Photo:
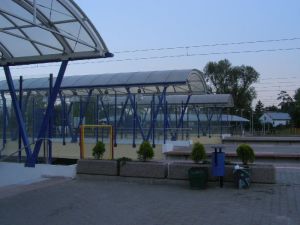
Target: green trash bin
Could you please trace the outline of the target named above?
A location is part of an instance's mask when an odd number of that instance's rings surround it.
[[[205,189],[207,185],[208,177],[208,173],[207,169],[198,167],[193,167],[188,170],[188,174],[189,178],[190,186],[192,189]]]

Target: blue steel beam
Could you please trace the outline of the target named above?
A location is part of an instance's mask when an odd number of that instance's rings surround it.
[[[77,142],[78,137],[78,133],[81,125],[82,125],[83,119],[87,111],[88,107],[91,97],[92,93],[94,89],[90,89],[88,93],[88,94],[87,98],[83,107],[82,104],[83,106],[82,102],[82,98],[80,96],[80,116],[79,121],[76,128],[75,134],[72,135],[72,142]]]
[[[24,121],[18,102],[15,89],[10,71],[9,66],[3,66],[4,70],[11,97],[12,103],[16,116],[16,117],[21,134],[22,139],[26,154],[26,161],[25,165],[28,166],[30,166],[31,165],[30,160],[32,154],[28,137]]]
[[[127,95],[127,97],[125,101],[125,102],[122,107],[121,112],[118,123],[117,122],[117,127],[118,127],[122,124],[123,118],[125,111],[126,108],[129,100],[129,95]]]
[[[129,88],[127,88],[127,93],[129,94],[129,98],[131,103],[131,106],[133,110],[135,122],[135,125],[137,125],[139,129],[142,136],[144,142],[146,140],[144,132],[140,122],[140,120],[138,116],[137,107],[137,103],[135,99],[136,99],[135,95],[131,95],[133,94],[131,93]]]
[[[53,127],[54,115],[53,115],[55,111],[54,109],[52,114],[49,116],[48,133],[48,161],[47,159],[48,164],[51,164],[52,162],[52,131]],[[48,104],[50,104],[50,98],[52,93],[53,85],[53,74],[50,74],[49,79],[49,91]]]
[[[99,95],[97,95],[96,98],[96,108],[95,106],[96,110],[96,125],[100,124],[99,123]],[[99,135],[99,130],[97,127],[96,132],[96,140],[98,143]]]
[[[154,103],[154,107],[155,111],[153,113],[153,124],[152,122],[148,132],[146,140],[149,140],[150,138],[151,132],[153,131],[153,127],[155,126],[157,118],[157,116],[159,112],[160,108],[164,107],[163,106],[163,100],[166,93],[167,86],[165,86],[160,96],[158,96],[159,100],[158,104],[157,105],[155,110],[155,101]]]
[[[30,166],[34,167],[36,163],[37,159],[41,146],[43,140],[42,139],[45,135],[49,121],[49,118],[52,113],[54,108],[54,104],[56,100],[63,78],[66,68],[67,68],[68,60],[64,60],[61,64],[55,83],[54,87],[53,87],[49,102],[39,131],[38,138],[34,147],[34,150],[31,157],[29,163],[28,161],[28,166]]]
[[[7,129],[7,110],[6,99],[4,95],[4,92],[1,92],[2,103],[3,115],[3,122],[2,139],[2,149],[4,149],[7,142],[6,127]]]
[[[212,109],[208,108],[207,107],[207,111],[206,115],[208,124],[207,125],[206,132],[208,132],[209,136],[210,138],[211,136],[211,122],[213,115],[213,113],[210,113],[210,110]]]
[[[164,143],[164,144],[166,143],[167,135],[167,124],[168,126],[167,121],[168,109],[168,105],[166,100],[166,96],[164,96],[164,120],[163,127],[164,125],[163,129]]]
[[[178,123],[174,134],[173,137],[175,136],[175,137],[177,136],[179,127],[183,128],[183,124],[184,116],[187,109],[187,107],[189,103],[189,101],[191,97],[191,95],[188,95],[188,97],[185,103],[181,105],[184,107],[182,107],[182,111],[179,119],[179,123]],[[183,130],[182,128],[182,133],[183,131]],[[183,137],[182,138],[183,140]]]
[[[22,109],[22,105],[23,91],[23,78],[24,77],[20,76],[19,83],[19,105],[22,115],[23,115]],[[18,162],[21,162],[22,153],[21,152],[22,145],[21,136],[21,131],[19,128],[18,137]],[[25,119],[24,120],[25,122]]]
[[[78,131],[81,125],[82,125],[83,119],[87,111],[89,103],[90,103],[91,96],[93,92],[94,89],[90,89],[88,93],[87,99],[86,99],[84,107],[80,110],[82,110],[81,113],[78,126],[77,125],[77,129]]]
[[[113,133],[114,143],[114,147],[117,147],[117,94],[115,90],[115,100],[114,104],[115,102],[114,109],[114,126]]]
[[[155,148],[155,120],[154,116],[155,102],[155,97],[154,93],[152,97],[151,108],[151,118],[150,133],[152,133],[152,147]]]
[[[64,102],[64,130],[66,126],[67,128],[68,126],[69,133],[71,136],[71,143],[76,142],[76,138],[74,134],[72,124],[70,122],[70,114],[73,106],[73,102],[70,103],[69,108],[66,102],[66,97],[64,96],[62,96],[61,92],[59,92],[59,96],[62,102]],[[65,134],[65,129],[63,133]],[[65,144],[64,140],[63,143],[64,144]]]
[[[101,105],[102,108],[107,122],[107,124],[110,124],[109,112],[106,111],[104,102],[103,102],[102,98],[99,98]]]
[[[135,149],[136,145],[135,141],[136,135],[136,115],[137,117],[136,112],[136,105],[137,107],[136,103],[136,99],[134,94],[133,99],[133,103],[132,107],[134,107],[133,114],[133,142],[132,147],[134,147]]]

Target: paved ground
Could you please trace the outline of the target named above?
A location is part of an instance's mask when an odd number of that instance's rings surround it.
[[[149,184],[102,180],[85,179],[58,181],[48,181],[47,185],[39,185],[35,184],[21,192],[8,195],[0,194],[0,225],[7,225],[49,225],[65,225],[69,224],[86,225],[100,224],[111,225],[141,225],[157,225],[161,224],[184,225],[204,224],[233,225],[241,224],[246,225],[300,225],[300,167],[288,167],[283,166],[278,169],[278,183],[274,185],[263,185],[253,184],[249,190],[237,190],[228,182],[222,190],[214,183],[209,184],[209,188],[205,190],[190,190],[187,185],[173,184]]]

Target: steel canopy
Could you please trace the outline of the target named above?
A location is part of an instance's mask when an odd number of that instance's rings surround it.
[[[0,11],[0,66],[22,65],[27,64],[39,63],[58,62],[64,60],[73,60],[97,58],[111,57],[112,55],[108,50],[103,40],[93,25],[88,18],[76,4],[73,0],[1,0]]]

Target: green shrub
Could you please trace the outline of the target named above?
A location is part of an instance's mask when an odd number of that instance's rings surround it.
[[[94,147],[93,147],[92,151],[92,155],[93,155],[95,159],[102,159],[103,155],[105,151],[105,144],[103,142],[99,141],[99,143],[98,141]]]
[[[236,150],[237,155],[242,161],[244,165],[246,165],[250,162],[253,162],[255,158],[255,155],[253,150],[251,146],[247,144],[241,144],[241,146],[240,144]]]
[[[144,141],[140,146],[138,152],[137,150],[138,158],[138,159],[142,161],[146,161],[153,158],[154,154],[154,153],[153,149],[151,145],[148,141]]]
[[[194,162],[199,163],[199,161],[206,159],[206,154],[205,150],[204,145],[198,142],[197,142],[193,145],[191,157]]]

